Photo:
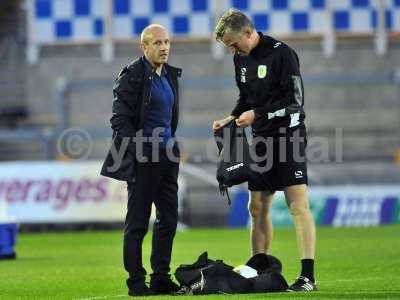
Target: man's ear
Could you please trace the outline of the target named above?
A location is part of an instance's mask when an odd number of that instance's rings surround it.
[[[248,27],[247,27],[243,29],[243,32],[247,38],[251,38],[250,37],[252,34],[252,29]]]
[[[144,53],[147,47],[146,43],[145,42],[141,42],[140,45],[141,50],[142,50]]]

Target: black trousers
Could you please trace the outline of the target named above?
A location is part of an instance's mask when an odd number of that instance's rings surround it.
[[[179,163],[169,160],[164,150],[160,150],[159,162],[137,162],[136,182],[128,182],[128,208],[125,222],[123,255],[124,261],[124,266],[129,275],[129,281],[133,281],[138,279],[142,279],[146,276],[146,271],[143,267],[142,260],[142,246],[143,240],[148,230],[152,204],[154,202],[156,209],[156,220],[154,224],[153,231],[151,259],[151,266],[153,271],[152,278],[167,276],[170,270],[170,264],[173,241],[175,235],[178,219],[178,196],[177,198],[178,186],[177,181],[179,169]]]

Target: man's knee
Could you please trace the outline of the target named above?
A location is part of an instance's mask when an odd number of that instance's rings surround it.
[[[177,228],[178,220],[176,217],[175,219],[171,219],[166,222],[165,221],[165,226],[166,230],[168,230],[170,232],[175,232]]]
[[[173,232],[175,232],[177,227],[178,221],[178,215],[177,211],[168,211],[168,213],[158,213],[155,220],[154,225],[158,227],[160,229],[164,231]]]
[[[127,215],[125,220],[124,229],[124,234],[127,235],[133,235],[138,238],[143,238],[146,234],[148,230],[149,226],[150,217],[150,213],[146,214],[142,214],[132,213],[132,210],[130,210]]]
[[[308,206],[308,201],[302,200],[292,200],[289,204],[289,210],[292,216],[297,216],[304,215],[310,213],[309,204]]]
[[[261,214],[262,210],[262,205],[260,203],[256,202],[250,201],[248,207],[249,212],[250,216],[254,219],[254,218],[258,218]]]
[[[252,191],[250,195],[250,199],[248,207],[249,213],[252,218],[255,219],[262,217],[264,218],[268,216],[270,211],[271,204],[273,193],[269,192],[266,192]]]
[[[146,227],[146,225],[134,226],[125,226],[124,230],[124,234],[125,238],[132,238],[136,240],[143,240],[143,239],[147,233],[148,229],[148,223]]]
[[[289,209],[290,212],[292,216],[298,216],[305,215],[310,213],[310,209],[309,204],[307,197],[303,196],[305,197],[300,197],[288,199],[287,201]]]
[[[285,194],[288,207],[291,214],[291,215],[295,216],[304,215],[310,213],[310,211],[307,193],[307,189],[306,185],[298,185],[294,186],[291,186],[285,189]]]

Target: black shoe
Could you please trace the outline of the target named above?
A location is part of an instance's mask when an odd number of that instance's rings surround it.
[[[154,295],[154,292],[151,291],[144,281],[135,281],[129,285],[129,289],[128,294],[130,296],[147,296]]]
[[[174,294],[178,292],[180,288],[177,284],[172,281],[169,277],[164,277],[166,278],[152,278],[150,282],[150,287],[151,291],[155,294]]]
[[[302,276],[299,276],[295,282],[288,288],[288,291],[297,292],[305,292],[316,291],[317,289],[316,282],[311,281],[311,280],[306,277]]]

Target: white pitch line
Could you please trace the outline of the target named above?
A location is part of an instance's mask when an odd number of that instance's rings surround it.
[[[115,298],[128,297],[127,293],[126,295],[114,295],[100,296],[92,297],[82,298],[78,298],[74,300],[97,300],[102,299]]]
[[[361,281],[367,281],[382,280],[386,280],[385,278],[379,277],[372,277],[368,278],[361,278],[345,279],[329,280],[330,282],[334,281],[332,282],[344,282]],[[317,282],[319,282],[318,279]]]
[[[329,282],[344,282],[363,281],[367,281],[382,280],[386,280],[385,278],[379,277],[372,277],[368,278],[363,278],[345,279],[329,280]],[[107,296],[101,296],[82,298],[78,298],[74,300],[97,300],[104,299],[115,298],[128,297],[128,295],[109,295]],[[321,282],[317,280],[317,284]],[[400,278],[394,278],[396,279],[400,279]]]

